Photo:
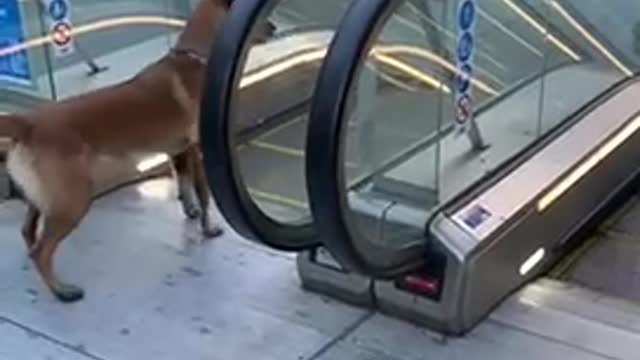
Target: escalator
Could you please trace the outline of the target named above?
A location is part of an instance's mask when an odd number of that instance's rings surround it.
[[[629,195],[624,190],[635,182],[640,168],[638,138],[638,81],[633,72],[639,66],[620,55],[607,39],[586,29],[563,2],[547,3],[498,1],[479,4],[484,23],[479,20],[478,58],[474,94],[478,94],[474,119],[489,148],[475,149],[472,142],[450,131],[453,108],[451,81],[445,70],[454,64],[455,42],[435,43],[426,32],[408,33],[406,23],[420,24],[420,18],[440,29],[440,38],[447,38],[448,19],[456,19],[456,7],[433,1],[355,1],[336,35],[321,71],[311,113],[307,149],[307,175],[312,212],[323,243],[337,263],[333,278],[355,274],[370,277],[369,303],[383,311],[449,334],[465,334],[506,300],[506,308],[520,302],[521,297],[508,295],[549,281],[572,282],[611,293],[627,291],[626,299],[636,292],[633,285],[622,286],[635,273],[636,251],[625,250],[628,260],[612,265],[613,254],[629,247],[629,233],[615,226],[606,228],[602,239],[570,267],[571,251],[605,209],[615,205],[615,199]],[[393,98],[381,91],[374,91],[362,64],[390,45],[415,46],[409,53],[426,55],[419,77],[433,86],[420,94],[423,107],[413,109],[396,100],[384,107],[397,116],[375,120],[383,100]],[[385,134],[384,121],[392,121],[397,129],[412,123],[414,117],[423,120],[418,139],[406,142],[404,149],[368,161],[376,171],[362,183],[348,176],[345,155],[356,149],[367,154],[378,145],[369,139],[369,149],[354,140],[366,131],[356,123],[375,122]],[[323,290],[350,301],[344,294],[352,283],[328,278]],[[519,16],[521,21],[505,32],[506,24]],[[496,71],[494,60],[502,57],[503,71]],[[532,46],[544,55],[537,59],[531,56]],[[419,5],[430,5],[431,11],[415,11]],[[506,35],[512,39],[504,45],[496,40]],[[382,185],[393,192],[374,191]],[[425,16],[442,13],[442,18]],[[556,264],[558,270],[547,275]]]
[[[282,250],[308,251],[299,256],[299,271],[304,285],[353,302],[365,304],[449,334],[462,335],[492,314],[495,309],[521,306],[521,295],[550,284],[573,283],[631,299],[636,290],[609,279],[618,275],[597,270],[607,262],[600,260],[629,247],[629,232],[613,219],[597,231],[598,241],[581,241],[635,181],[639,171],[640,83],[634,73],[639,65],[620,54],[605,35],[589,32],[569,0],[549,2],[496,0],[479,3],[478,12],[475,68],[470,80],[474,96],[473,120],[486,147],[477,147],[469,133],[459,133],[453,124],[456,85],[460,80],[456,62],[456,3],[436,0],[354,0],[323,39],[317,65],[301,70],[303,80],[289,80],[297,71],[282,72],[282,84],[271,74],[262,87],[242,89],[243,81],[251,76],[252,53],[258,49],[249,45],[253,28],[286,2],[252,0],[237,4],[216,48],[227,57],[216,57],[210,66],[207,94],[203,100],[202,145],[211,187],[225,217],[243,236]],[[324,31],[315,26],[302,32],[313,37]],[[495,311],[501,322],[514,322],[502,310]],[[297,32],[288,30],[282,38],[267,42],[272,45]],[[623,250],[633,264],[633,250]],[[271,98],[282,101],[271,110]],[[611,271],[629,274],[625,266]],[[576,247],[582,256],[568,256]]]

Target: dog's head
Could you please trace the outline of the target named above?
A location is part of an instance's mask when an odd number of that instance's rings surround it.
[[[186,25],[178,39],[176,47],[182,49],[189,50],[197,53],[207,59],[211,47],[221,24],[230,7],[233,0],[201,0],[193,11]]]

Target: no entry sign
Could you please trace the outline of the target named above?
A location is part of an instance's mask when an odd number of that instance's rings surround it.
[[[62,57],[70,54],[74,52],[73,27],[70,19],[71,5],[69,0],[43,0],[44,9],[49,22],[49,34],[51,38],[51,42],[55,52],[58,57]]]

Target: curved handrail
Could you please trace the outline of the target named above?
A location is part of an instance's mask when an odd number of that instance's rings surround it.
[[[362,244],[351,240],[352,233],[343,213],[348,209],[342,150],[343,132],[346,127],[345,114],[350,91],[356,76],[364,65],[372,42],[394,9],[403,2],[399,0],[362,0],[354,2],[347,12],[334,38],[320,73],[312,106],[307,137],[307,149],[306,168],[309,199],[316,226],[323,243],[342,265],[350,270],[381,278],[390,278],[420,266],[424,260],[424,244],[395,248],[393,252],[370,243]],[[362,254],[370,255],[365,258]]]
[[[279,250],[292,251],[300,250],[319,245],[311,224],[289,225],[278,223],[264,214],[254,202],[242,181],[235,154],[234,140],[231,136],[231,111],[235,95],[242,76],[243,65],[248,55],[251,33],[261,14],[272,6],[275,0],[245,0],[233,2],[232,7],[213,46],[206,75],[204,94],[201,101],[200,122],[200,140],[209,186],[223,215],[233,228],[243,236],[252,240],[264,243]]]

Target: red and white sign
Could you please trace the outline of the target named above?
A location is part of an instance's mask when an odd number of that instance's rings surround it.
[[[43,7],[49,23],[49,33],[51,40],[51,44],[57,57],[63,57],[73,53],[74,51],[73,27],[70,19],[71,5],[69,0],[43,0]]]
[[[53,26],[51,35],[52,37],[52,41],[55,46],[61,47],[65,47],[72,43],[72,29],[71,24],[65,22],[61,22]]]
[[[457,98],[455,110],[455,120],[458,125],[462,126],[466,125],[473,115],[472,110],[471,98],[467,93]]]

